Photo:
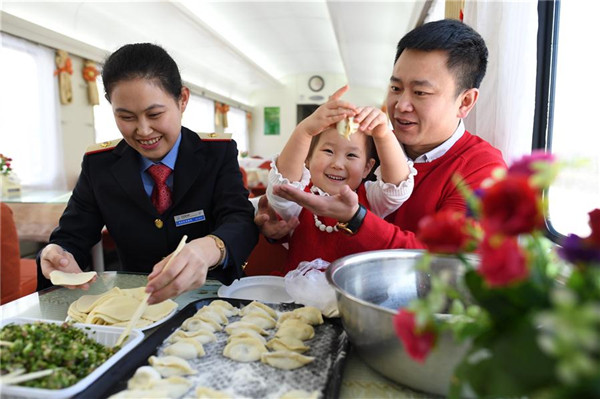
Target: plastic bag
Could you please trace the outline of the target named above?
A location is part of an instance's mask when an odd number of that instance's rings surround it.
[[[326,278],[325,271],[330,263],[318,258],[310,262],[301,262],[296,269],[287,273],[284,278],[286,291],[293,298],[295,302],[308,306],[313,306],[321,310],[322,314],[327,317],[338,317],[339,315],[335,291],[329,284]]]

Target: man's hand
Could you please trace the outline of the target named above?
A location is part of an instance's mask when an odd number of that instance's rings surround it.
[[[299,221],[297,217],[290,218],[288,221],[283,220],[279,220],[276,213],[268,203],[268,200],[266,196],[262,196],[258,203],[258,209],[254,221],[259,228],[262,234],[268,238],[274,240],[280,239],[286,236],[299,225]]]
[[[341,189],[339,193],[333,196],[321,196],[306,192],[288,185],[279,185],[273,187],[273,193],[278,196],[297,203],[310,211],[315,215],[333,218],[341,222],[346,222],[351,219],[359,208],[358,201],[358,195],[346,185]]]
[[[82,271],[72,254],[66,251],[58,245],[54,244],[48,244],[42,251],[40,258],[40,261],[42,273],[47,279],[50,279],[50,273],[55,270],[57,270],[68,273],[81,273]],[[80,288],[78,289],[88,290],[90,286],[97,278],[97,276],[91,280],[81,285],[76,286],[70,285],[65,285],[66,288],[73,289]]]

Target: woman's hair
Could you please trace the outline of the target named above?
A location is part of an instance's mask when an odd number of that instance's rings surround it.
[[[116,84],[121,81],[140,78],[157,81],[161,88],[173,96],[177,101],[180,97],[183,86],[178,66],[168,53],[161,47],[157,45],[149,43],[136,43],[124,45],[109,56],[105,62],[102,71],[102,78],[105,91],[105,97],[110,102],[110,96]]]

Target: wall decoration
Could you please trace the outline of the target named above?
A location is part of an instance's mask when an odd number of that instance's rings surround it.
[[[99,99],[98,90],[96,82],[96,79],[99,74],[99,72],[94,62],[89,60],[84,60],[84,67],[82,73],[83,79],[87,82],[88,90],[88,100],[90,105],[99,105]]]
[[[222,124],[223,129],[224,129],[228,127],[228,121],[227,114],[230,109],[230,106],[226,104],[218,102],[215,102],[215,125],[217,126],[221,126]]]
[[[71,59],[66,51],[62,50],[56,50],[55,62],[57,67],[53,75],[58,76],[59,82],[59,94],[61,105],[70,104],[73,100],[71,76],[73,74],[72,63]]]
[[[280,107],[264,107],[264,135],[280,135]]]

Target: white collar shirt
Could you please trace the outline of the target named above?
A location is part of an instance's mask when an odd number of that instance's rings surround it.
[[[412,161],[415,163],[424,163],[431,162],[441,157],[462,137],[466,130],[464,124],[463,120],[461,119],[455,132],[444,142],[438,146],[426,153],[419,156]]]

